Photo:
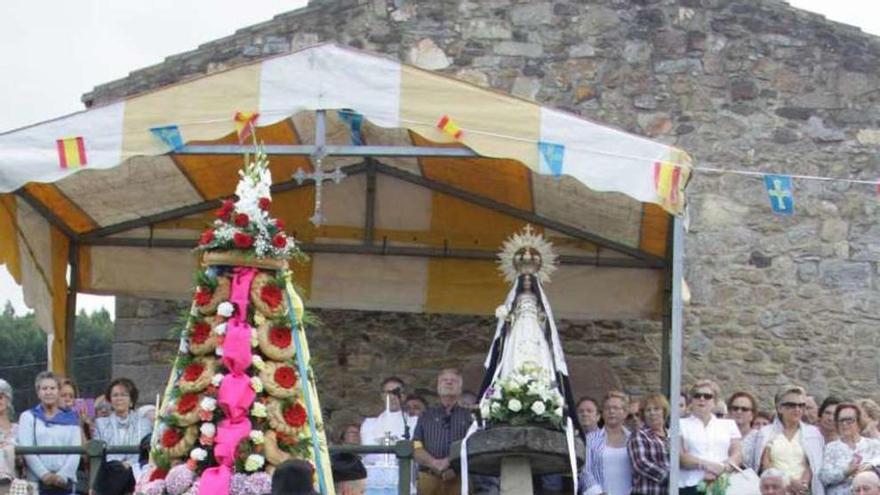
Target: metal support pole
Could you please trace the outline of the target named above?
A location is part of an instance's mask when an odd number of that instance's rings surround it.
[[[79,273],[79,244],[71,239],[68,244],[68,266],[70,271],[68,287],[66,297],[65,328],[65,364],[67,376],[71,376],[75,346],[74,344],[76,332],[76,310],[78,290],[80,286]]]
[[[319,167],[322,159],[327,155],[326,146],[326,110],[317,110],[315,114],[316,118],[315,125],[315,136],[314,140],[316,149],[312,155],[313,163],[315,170]]]
[[[367,169],[366,174],[366,199],[365,210],[364,245],[368,246],[372,246],[374,242],[375,210],[376,200],[376,186],[377,176],[375,163],[372,159],[368,158],[366,160]]]
[[[397,457],[399,473],[398,482],[398,495],[409,495],[412,475],[412,464],[414,448],[412,441],[398,441],[395,446],[395,453]]]
[[[683,313],[682,296],[684,240],[684,229],[681,216],[675,216],[673,222],[673,256],[672,279],[671,317],[670,372],[669,380],[670,386],[670,433],[669,448],[670,458],[669,493],[677,493],[678,489],[680,469],[680,416],[679,399],[681,388],[682,354],[682,317]]]

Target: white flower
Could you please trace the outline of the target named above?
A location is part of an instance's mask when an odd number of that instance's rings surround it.
[[[266,407],[263,403],[259,402],[255,402],[252,407],[251,411],[251,415],[260,418],[267,417],[267,411]]]
[[[502,397],[502,393],[500,387],[493,388],[493,392],[491,396],[492,399],[501,399]]]
[[[200,402],[200,408],[206,411],[211,412],[215,410],[217,406],[217,400],[211,397],[203,397]]]
[[[222,347],[217,347],[215,350],[215,355],[219,357],[222,357],[223,355],[223,351]]]
[[[233,304],[227,301],[223,301],[225,302],[220,303],[217,309],[217,314],[226,318],[231,317],[234,311],[234,307]]]
[[[264,433],[259,430],[252,430],[249,435],[249,437],[254,444],[259,445],[264,443]]]
[[[554,415],[558,417],[562,417],[563,413],[563,410],[561,406],[558,406],[554,411]]]
[[[220,386],[223,380],[225,375],[221,373],[216,373],[212,378],[211,382],[213,386],[218,387]]]
[[[507,406],[508,409],[513,412],[518,412],[522,410],[522,404],[519,400],[514,398],[509,400]]]
[[[489,417],[490,415],[490,405],[489,403],[484,401],[481,405],[480,407],[480,411],[481,417],[485,419]]]
[[[188,353],[189,351],[189,347],[188,340],[186,339],[181,339],[179,347],[179,352],[182,353]]]
[[[254,348],[258,347],[259,346],[259,342],[257,338],[258,337],[252,337],[250,341],[251,347]]]
[[[500,411],[501,407],[501,404],[497,402],[493,402],[490,407],[490,409],[492,413],[496,413]]]
[[[247,457],[245,464],[245,470],[251,472],[256,471],[263,467],[265,462],[264,457],[258,454],[252,454]]]
[[[546,407],[544,403],[541,401],[534,401],[530,408],[532,412],[536,415],[541,415],[546,411]]]
[[[206,450],[201,448],[194,448],[190,453],[190,458],[199,462],[204,461],[207,457],[208,454]]]
[[[200,433],[208,437],[214,437],[216,433],[216,426],[212,423],[206,422],[201,424],[200,429]]]
[[[497,307],[495,311],[495,315],[497,319],[502,320],[506,319],[509,313],[509,311],[506,305],[501,305]]]
[[[216,335],[221,336],[225,334],[227,326],[226,322],[219,324],[214,327],[214,331]]]
[[[252,358],[252,364],[254,368],[260,371],[264,370],[266,365],[265,366],[265,361],[258,355],[253,355]]]
[[[263,384],[260,378],[256,376],[252,376],[250,380],[250,384],[252,389],[257,393],[261,393],[263,390]]]

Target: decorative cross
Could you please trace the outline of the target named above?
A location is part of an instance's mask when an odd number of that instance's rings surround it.
[[[311,180],[315,181],[315,211],[313,215],[309,220],[316,226],[320,226],[323,222],[324,218],[321,211],[322,191],[322,185],[324,181],[331,180],[338,185],[346,176],[338,166],[334,171],[328,174],[323,171],[322,166],[322,159],[316,160],[315,171],[311,173],[304,172],[302,168],[297,169],[293,177],[300,186],[307,180]]]
[[[774,187],[768,191],[769,195],[777,201],[777,210],[786,210],[785,202],[785,198],[791,197],[791,191],[787,190],[783,188],[782,181],[778,179],[774,179],[772,182]]]

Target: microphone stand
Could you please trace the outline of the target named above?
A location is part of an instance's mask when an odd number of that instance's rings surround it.
[[[407,421],[407,414],[405,413],[403,401],[401,392],[399,387],[391,392],[397,397],[400,404],[400,412],[402,419],[404,427],[403,439],[408,441],[410,438],[410,428]]]

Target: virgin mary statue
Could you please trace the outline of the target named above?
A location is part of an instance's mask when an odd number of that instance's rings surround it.
[[[528,224],[521,233],[515,234],[505,242],[499,257],[500,270],[512,286],[504,303],[496,311],[497,323],[495,335],[485,363],[485,373],[480,392],[480,399],[484,398],[493,385],[524,369],[528,369],[556,389],[564,399],[565,418],[571,418],[572,426],[579,430],[580,426],[576,416],[567,367],[550,305],[541,285],[549,283],[550,275],[556,268],[556,256],[550,243],[545,240],[542,235],[533,232]]]

